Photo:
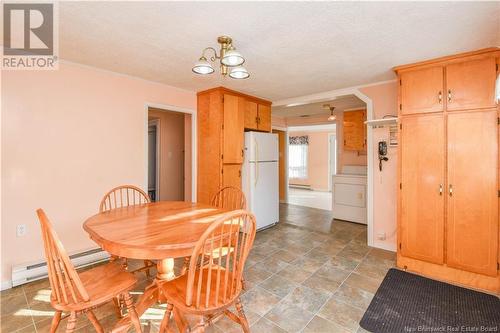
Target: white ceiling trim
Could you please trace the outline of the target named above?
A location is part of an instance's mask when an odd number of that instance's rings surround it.
[[[330,100],[332,99],[332,96],[339,96],[352,94],[352,90],[360,90],[358,89],[374,86],[396,82],[396,78],[391,80],[386,80],[372,83],[368,84],[360,85],[344,88],[328,91],[312,94],[290,98],[276,101],[273,101],[273,106],[280,106],[297,103],[302,104],[306,104],[320,102]]]
[[[287,128],[289,133],[298,132],[303,132],[301,131],[308,132],[316,132],[329,130],[334,131],[336,131],[336,124],[322,124],[320,125],[315,125],[295,126],[291,126]]]

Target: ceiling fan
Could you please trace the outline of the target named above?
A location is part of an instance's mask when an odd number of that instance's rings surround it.
[[[323,109],[331,110],[330,111],[330,116],[328,117],[328,121],[334,121],[336,120],[336,116],[333,114],[335,107],[330,105],[331,104],[323,104]]]

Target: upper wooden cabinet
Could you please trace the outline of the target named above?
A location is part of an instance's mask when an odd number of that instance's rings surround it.
[[[462,110],[482,108],[490,108],[495,107],[495,95],[494,97],[496,78],[496,62],[494,57],[489,57],[476,60],[454,63],[446,66],[447,110]]]
[[[400,66],[394,69],[398,75],[400,88],[399,93],[399,113],[403,115],[448,111],[482,109],[496,107],[494,93],[498,69],[497,60],[500,56],[500,49],[492,48],[453,56],[440,58],[415,64]]]
[[[272,127],[271,124],[271,108],[270,104],[264,104],[253,101],[246,100],[245,103],[245,123],[244,127],[249,130],[262,131],[270,132]]]
[[[353,151],[361,151],[366,149],[366,127],[364,123],[366,119],[366,110],[358,110],[352,111],[344,112],[343,119],[343,127],[344,145],[343,143],[344,150]]]
[[[245,101],[243,97],[228,94],[224,94],[223,101],[223,126],[222,130],[223,134],[223,152],[222,159],[223,163],[237,163],[235,164],[243,163],[244,149],[244,111]]]
[[[245,101],[244,121],[244,125],[245,129],[258,130],[258,104],[255,102],[249,101]]]
[[[401,102],[400,106],[402,114],[409,114],[435,112],[443,111],[444,106],[443,67],[437,66],[417,70],[413,70],[401,73],[400,78],[400,95]]]
[[[270,102],[221,87],[198,92],[198,107],[197,111],[198,127],[198,156],[197,201],[203,203],[210,203],[213,196],[224,186],[230,186],[241,187],[241,167],[244,157],[244,129],[249,122],[256,121],[252,129],[270,131]],[[261,124],[263,118],[266,125]]]

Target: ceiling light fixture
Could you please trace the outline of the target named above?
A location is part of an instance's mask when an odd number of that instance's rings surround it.
[[[232,44],[232,39],[227,36],[221,36],[216,40],[220,45],[220,51],[218,55],[217,52],[213,47],[208,47],[203,50],[202,55],[192,68],[193,73],[204,75],[213,73],[214,69],[210,62],[206,58],[205,53],[210,50],[215,54],[210,58],[211,62],[216,62],[216,60],[220,60],[220,71],[223,76],[230,75],[228,76],[234,79],[245,79],[250,76],[247,70],[242,65],[245,61],[244,57],[237,51]]]
[[[328,117],[328,121],[334,121],[336,120],[336,116],[333,114],[335,107],[330,105],[331,104],[323,104],[323,109],[329,109],[330,111],[330,116]]]

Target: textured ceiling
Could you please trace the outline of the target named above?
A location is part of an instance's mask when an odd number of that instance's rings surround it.
[[[222,85],[272,100],[276,100],[395,78],[390,68],[397,65],[480,48],[500,45],[500,2],[255,2],[60,2],[60,56],[64,59],[197,91],[207,88]],[[193,74],[191,68],[205,46],[216,46],[216,37],[223,34],[233,37],[235,46],[246,58],[251,77],[243,81],[225,80],[215,73],[204,78]]]
[[[366,107],[365,103],[357,97],[353,95],[348,95],[344,96],[338,97],[334,100],[328,101],[287,107],[285,106],[272,107],[272,114],[281,117],[292,117],[308,115],[308,116],[315,115],[326,115],[330,114],[330,109],[323,109],[323,104],[329,104],[334,107],[335,107],[335,111],[343,111],[351,109],[362,108]]]

